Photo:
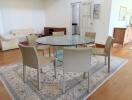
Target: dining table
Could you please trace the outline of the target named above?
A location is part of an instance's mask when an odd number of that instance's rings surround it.
[[[43,45],[58,46],[66,46],[64,47],[70,46],[74,46],[87,44],[91,44],[95,42],[96,41],[92,38],[79,35],[65,35],[63,36],[47,36],[39,38],[36,40],[37,43]]]
[[[83,45],[94,44],[95,42],[96,41],[92,38],[79,35],[66,35],[62,36],[49,36],[41,37],[36,40],[36,44],[37,43],[41,45],[48,45],[52,47],[58,47],[62,48],[67,47],[77,47],[79,45]],[[58,55],[57,53],[57,49],[53,52],[54,56],[54,63],[53,63],[55,68],[54,68],[55,70],[57,66],[61,66],[63,63],[63,48],[61,52],[59,52],[59,57],[56,55]],[[56,73],[56,71],[54,72]],[[56,78],[56,74],[55,75]]]
[[[37,39],[36,42],[41,45],[48,45],[55,48],[55,47],[60,48],[62,48],[62,51],[64,47],[78,47],[76,46],[81,45],[94,44],[95,42],[96,41],[92,38],[81,35],[65,35],[63,36],[48,36],[42,37]],[[56,49],[55,51],[54,49],[54,54],[55,56],[53,57],[57,58],[57,51],[59,49]],[[59,60],[57,61],[61,61],[63,60]]]

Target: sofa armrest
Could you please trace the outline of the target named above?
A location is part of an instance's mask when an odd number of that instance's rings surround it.
[[[0,47],[2,51],[13,49],[18,48],[18,43],[17,39],[13,39],[6,41],[0,40]]]

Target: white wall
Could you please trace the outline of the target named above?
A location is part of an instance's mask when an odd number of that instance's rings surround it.
[[[2,18],[1,9],[0,11],[0,34],[3,34],[4,30],[3,29],[3,25]]]
[[[70,12],[71,12],[70,9],[70,0],[49,0],[48,2],[47,0],[46,6],[47,4],[46,11],[46,26],[55,27],[65,27],[69,30],[67,30],[69,34],[71,32],[70,29],[71,28],[70,25],[71,18],[70,15],[71,17]]]
[[[66,27],[67,29],[68,34],[71,34],[71,3],[83,1],[85,0],[49,0],[48,2],[47,0],[46,6],[47,4],[46,11],[46,26],[61,27]],[[97,34],[96,42],[99,43],[104,44],[106,39],[108,35],[109,28],[110,12],[111,4],[111,0],[92,0],[95,2],[93,3],[101,4],[101,12],[100,19],[96,20],[94,20],[94,30]]]
[[[109,28],[110,16],[111,6],[111,2],[112,4],[111,0],[94,0],[94,3],[97,4],[101,4],[101,9],[100,18],[96,20],[94,20],[93,24],[94,22],[94,26],[92,27],[94,27],[94,31],[97,33],[96,38],[96,43],[103,44],[105,44],[105,42],[108,36]]]
[[[109,31],[109,35],[113,35],[113,28],[116,27],[126,27],[128,24],[128,20],[124,21],[120,21],[119,18],[120,6],[123,6],[127,8],[128,12],[132,12],[132,1],[130,0],[112,0],[111,15],[110,22]]]
[[[5,1],[0,1],[2,7],[1,8],[1,13],[3,28],[3,32],[4,34],[8,33],[12,30],[16,29],[29,28],[35,28],[36,30],[36,31],[40,32],[42,31],[45,24],[45,17],[44,4],[43,6],[44,2],[43,0],[3,0]],[[1,25],[0,27],[1,29]]]

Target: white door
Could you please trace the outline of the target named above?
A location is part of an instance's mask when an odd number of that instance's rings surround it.
[[[88,1],[83,1],[81,4],[81,9],[80,13],[81,11],[80,18],[81,18],[80,22],[81,30],[80,28],[81,32],[81,35],[84,35],[86,33],[84,32],[89,32],[93,30],[93,4],[92,0],[86,0]]]
[[[111,7],[110,9],[111,5],[110,7],[111,3],[110,2],[112,1],[109,0],[94,0],[94,8],[96,8],[95,5],[97,4],[98,5],[99,3],[100,7],[101,8],[97,8],[100,9],[99,12],[99,18],[94,18],[94,23],[93,21],[94,24],[94,26],[93,29],[94,27],[93,31],[96,32],[96,38],[95,42],[99,44],[105,44],[106,40],[108,36],[109,28],[110,15]],[[95,10],[94,12],[96,12]]]

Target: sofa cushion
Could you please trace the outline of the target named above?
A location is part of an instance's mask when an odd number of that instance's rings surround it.
[[[11,41],[9,40],[15,39],[15,36],[11,34],[0,34],[0,40],[7,41]]]
[[[20,29],[12,30],[11,32],[14,36],[15,34],[15,37],[19,40],[17,41],[22,42],[27,41],[26,36],[29,36],[27,35],[32,34],[38,32],[34,29],[32,28],[28,28],[24,29]]]
[[[20,29],[12,30],[11,33],[15,35],[26,35],[34,33],[36,33],[36,30],[32,28],[29,28],[25,29]]]

